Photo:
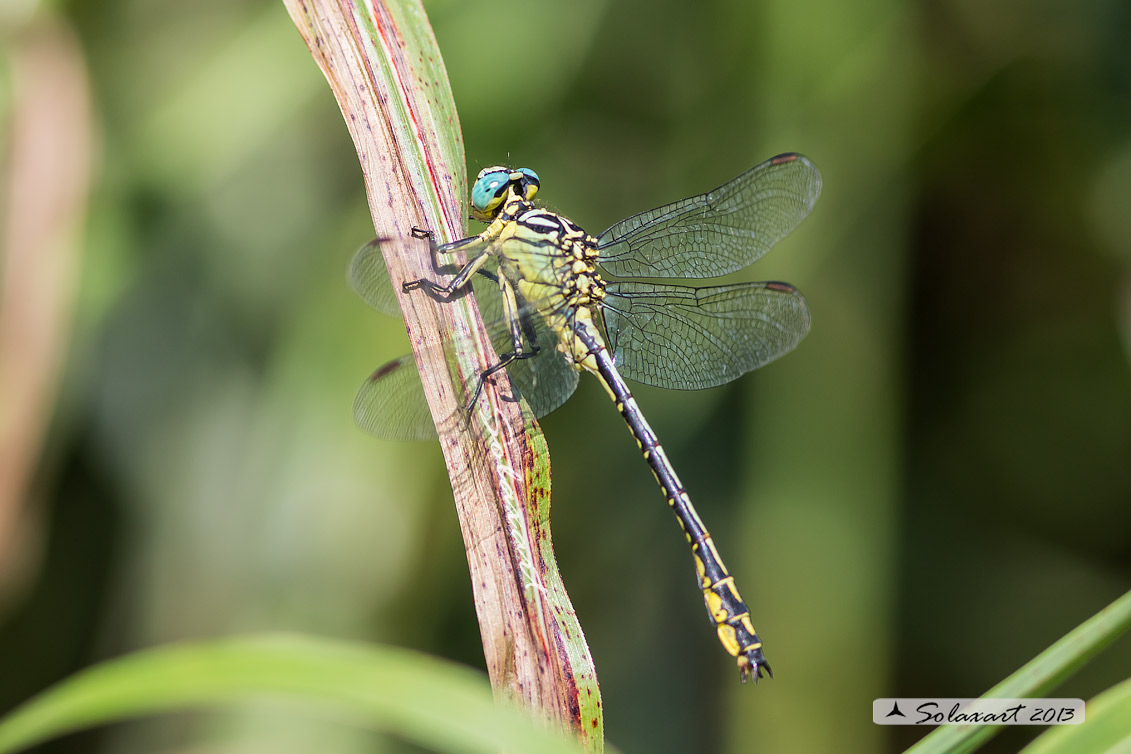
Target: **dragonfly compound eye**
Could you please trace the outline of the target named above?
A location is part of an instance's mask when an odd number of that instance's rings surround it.
[[[540,181],[538,176],[533,170],[526,168],[519,168],[511,174],[511,179],[518,181],[519,193],[528,201],[532,200],[540,186]]]
[[[483,213],[489,212],[503,202],[511,177],[511,171],[503,167],[493,167],[482,170],[471,190],[471,199],[473,208],[477,211]]]

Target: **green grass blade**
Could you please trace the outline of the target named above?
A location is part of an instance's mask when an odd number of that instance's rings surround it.
[[[1131,626],[1131,592],[1128,592],[1063,637],[1039,655],[985,694],[983,698],[1001,697],[1010,698],[1037,697],[1043,696],[1084,664]],[[975,750],[996,734],[1000,728],[996,726],[944,726],[935,730],[909,749],[906,754],[961,754]]]
[[[1131,678],[1087,702],[1085,723],[1077,726],[1061,726],[1050,729],[1023,750],[1022,754],[1111,754],[1131,752]]]
[[[68,678],[0,719],[0,754],[18,751],[60,735],[96,725],[157,713],[262,698],[310,702],[313,715],[333,717],[368,728],[386,732],[441,752],[495,754],[500,751],[575,754],[583,750],[551,728],[540,726],[518,709],[495,703],[487,678],[472,670],[408,650],[292,635],[265,635],[159,647],[105,662]]]

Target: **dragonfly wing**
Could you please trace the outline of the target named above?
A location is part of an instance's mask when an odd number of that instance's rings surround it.
[[[347,280],[352,290],[369,305],[378,311],[389,316],[400,317],[402,313],[396,296],[395,289],[381,250],[389,244],[409,245],[409,254],[427,255],[433,252],[430,241],[426,238],[406,237],[397,238],[375,238],[365,244],[356,251],[350,263],[347,274]],[[461,245],[458,249],[473,255],[482,251],[483,244],[473,239],[472,241]]]
[[[382,439],[395,440],[434,440],[437,435],[413,356],[405,355],[382,366],[371,375],[358,391],[354,404],[354,413],[357,424],[365,431]],[[575,391],[578,381],[578,371],[551,342],[542,341],[542,350],[535,358],[519,360],[491,379],[509,379],[511,390],[508,397],[517,400],[520,396],[526,398],[535,416],[540,418],[559,408]],[[497,348],[500,352],[509,339],[499,331]]]
[[[367,432],[383,439],[394,440],[427,440],[436,438],[436,429],[424,395],[423,387],[412,355],[406,355],[387,363],[376,370],[359,389],[354,402],[354,413],[357,424]]]
[[[553,340],[547,347],[545,340],[541,340],[541,352],[533,358],[516,361],[505,370],[518,395],[526,399],[536,417],[540,418],[559,408],[574,392],[578,383],[579,375],[577,370],[556,347]]]
[[[698,288],[625,281],[607,286],[604,313],[608,345],[624,377],[653,386],[670,389],[702,389],[724,384],[785,354],[794,348],[808,332],[810,321],[808,307],[801,293],[786,283],[760,282]]]
[[[537,346],[539,352],[531,358],[516,360],[505,371],[517,393],[527,400],[536,417],[545,416],[561,406],[575,391],[579,379],[578,371],[558,348],[558,337],[530,302],[520,301],[518,316],[523,333],[524,351]],[[490,270],[472,280],[480,313],[497,354],[512,352],[513,348],[509,316],[505,310],[497,282]]]
[[[394,440],[427,440],[436,438],[436,431],[413,356],[406,355],[387,363],[374,372],[359,389],[354,405],[355,420],[362,429],[380,438]],[[535,357],[516,361],[493,379],[509,379],[513,397],[524,396],[537,418],[554,411],[572,395],[578,382],[578,371],[557,348],[557,336],[534,311],[523,309],[519,313],[523,326],[525,348],[535,344],[541,349]],[[496,281],[488,270],[472,280],[482,318],[489,323],[485,328],[498,354],[513,351],[509,319],[505,317]],[[382,270],[385,266],[378,252],[377,259]],[[473,386],[465,393],[465,400],[473,390]]]
[[[713,191],[676,202],[632,216],[613,225],[598,238],[599,262],[606,271],[618,277],[671,278],[704,278],[722,276],[749,266],[789,233],[808,215],[820,194],[821,180],[817,169],[806,157],[796,154],[784,154],[767,160]]]
[[[352,290],[368,304],[378,311],[389,316],[400,317],[401,312],[381,249],[383,245],[390,243],[423,243],[422,249],[427,249],[426,241],[418,241],[414,239],[374,239],[361,246],[353,257],[348,268],[347,279]]]

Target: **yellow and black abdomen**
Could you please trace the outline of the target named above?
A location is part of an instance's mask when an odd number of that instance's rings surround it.
[[[690,544],[705,605],[723,648],[736,659],[741,680],[761,678],[763,670],[772,677],[772,671],[762,651],[763,644],[752,623],[749,610],[719,554],[709,533],[699,516],[664,450],[617,369],[600,333],[587,315],[573,322],[572,335],[573,348],[581,353],[574,360],[581,366],[597,375],[628,426]]]

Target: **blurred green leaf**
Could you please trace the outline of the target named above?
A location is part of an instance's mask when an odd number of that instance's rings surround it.
[[[1023,750],[1023,754],[1097,754],[1101,752],[1131,752],[1131,678],[1096,697],[1086,705],[1085,722],[1081,725],[1052,728]]]
[[[293,635],[262,635],[159,647],[102,663],[63,681],[0,720],[0,753],[14,752],[56,736],[87,727],[145,715],[266,696],[308,702],[322,714],[328,710],[358,725],[390,733],[443,752],[581,752],[580,748],[549,729],[536,725],[519,710],[494,703],[488,680],[472,670],[407,650]]]
[[[1003,697],[1008,698],[1041,697],[1078,669],[1131,626],[1131,592],[1130,591],[1066,635],[1002,682],[983,695],[983,698]],[[937,729],[908,750],[906,754],[955,754],[974,751],[999,731],[1001,726],[945,726]],[[1131,730],[1128,724],[1131,716],[1123,716],[1124,731]],[[1077,749],[1063,749],[1074,751],[1085,751]]]

